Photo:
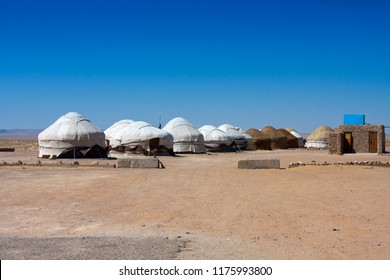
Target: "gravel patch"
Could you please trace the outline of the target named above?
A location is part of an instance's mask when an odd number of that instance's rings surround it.
[[[186,245],[186,239],[169,239],[165,237],[132,238],[124,237],[65,237],[43,238],[0,237],[0,259],[5,260],[130,260],[167,260],[176,259],[177,255]]]

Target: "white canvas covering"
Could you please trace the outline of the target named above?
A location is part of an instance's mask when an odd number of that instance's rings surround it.
[[[114,135],[124,127],[125,127],[134,122],[133,120],[127,119],[123,119],[125,120],[121,120],[115,123],[104,131],[106,139],[106,140],[110,140],[110,136],[111,137]]]
[[[218,127],[218,128],[223,131],[240,147],[246,147],[247,145],[247,137],[242,133],[235,127],[229,124],[224,124]]]
[[[206,147],[215,149],[220,147],[223,146],[230,146],[232,143],[232,138],[228,136],[225,132],[211,125],[205,125],[198,129],[203,134]]]
[[[305,147],[307,148],[324,149],[328,149],[329,143],[328,141],[321,141],[309,140],[305,143]]]
[[[198,131],[190,122],[182,118],[178,117],[173,119],[167,123],[163,129],[173,135],[174,141],[173,149],[175,153],[204,153],[206,152],[203,134]]]
[[[169,149],[173,149],[173,136],[169,132],[159,129],[148,123],[140,121],[136,121],[128,124],[124,126],[118,131],[110,137],[110,143],[112,148],[115,148],[119,146],[127,146],[131,148],[137,147],[141,147],[145,149],[145,150],[149,150],[149,144],[152,139],[159,139],[159,145]]]
[[[96,145],[104,149],[105,147],[105,136],[103,132],[82,115],[74,112],[70,112],[60,118],[38,135],[39,147],[39,157],[59,157],[64,151],[75,148],[86,149],[96,146]]]

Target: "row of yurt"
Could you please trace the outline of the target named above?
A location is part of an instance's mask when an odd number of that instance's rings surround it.
[[[253,150],[253,141],[252,137],[241,130],[241,129],[228,124],[224,124],[218,127],[206,125],[198,129],[203,134],[206,148],[209,151],[235,151],[243,149],[249,150]]]
[[[264,127],[261,131],[256,129],[250,129],[246,133],[231,125],[225,124],[217,128],[207,124],[198,130],[189,122],[182,118],[176,118],[172,120],[162,129],[157,128],[145,122],[135,121],[126,119],[115,123],[109,128],[103,132],[83,116],[77,113],[71,112],[61,117],[38,136],[39,144],[39,157],[48,158],[78,158],[82,157],[97,158],[107,157],[107,148],[119,152],[134,152],[141,151],[145,153],[167,151],[171,154],[178,153],[203,153],[207,150],[212,151],[228,147],[265,150],[295,148],[302,147],[304,143],[303,137],[292,129],[276,129],[270,126]],[[326,126],[321,126],[312,133],[305,144],[305,148],[313,148],[328,149],[329,135],[333,130]]]

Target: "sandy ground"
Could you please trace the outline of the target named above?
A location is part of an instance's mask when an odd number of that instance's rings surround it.
[[[13,153],[0,153],[0,259],[390,259],[390,169],[381,167],[351,166],[309,166],[287,169],[289,162],[296,161],[338,162],[369,160],[390,161],[390,155],[355,154],[342,156],[330,155],[325,151],[300,150],[259,151],[236,153],[223,153],[204,155],[183,155],[176,157],[160,157],[166,169],[114,169],[115,160],[98,160],[99,166],[111,166],[107,168],[84,166],[95,160],[79,160],[80,167],[44,167],[26,166],[4,167],[1,162],[23,161],[33,163],[38,161],[36,151],[17,151]],[[243,170],[237,168],[237,162],[242,159],[281,159],[282,170]],[[42,163],[58,164],[58,160],[43,160]],[[75,160],[63,160],[69,164]]]

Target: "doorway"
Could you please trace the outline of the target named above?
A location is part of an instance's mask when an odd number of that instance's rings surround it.
[[[344,135],[344,153],[353,153],[353,142],[352,133],[350,132],[345,132]]]
[[[370,132],[369,135],[369,153],[377,153],[378,151],[378,140],[377,133],[375,132]]]

